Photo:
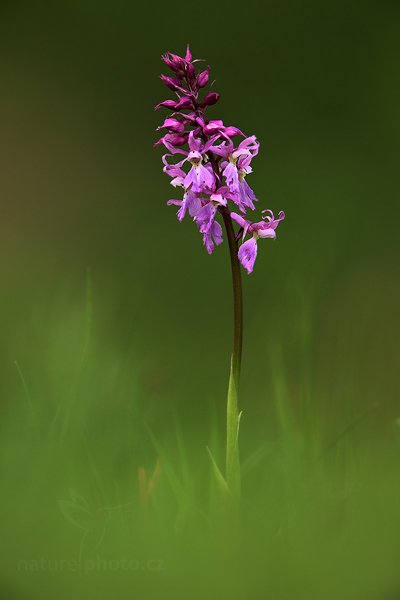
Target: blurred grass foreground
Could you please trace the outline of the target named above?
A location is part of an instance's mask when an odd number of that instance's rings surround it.
[[[102,348],[96,337],[96,301],[89,276],[80,312],[71,310],[71,297],[60,298],[57,310],[38,325],[46,334],[38,369],[15,361],[12,387],[2,416],[1,469],[3,516],[2,582],[4,598],[72,597],[184,597],[231,598],[394,598],[398,581],[400,486],[398,473],[400,428],[395,420],[384,430],[377,423],[380,403],[368,402],[362,411],[337,423],[321,413],[318,393],[303,374],[295,390],[290,387],[279,347],[264,361],[268,382],[260,393],[270,408],[261,428],[256,422],[262,415],[251,416],[251,394],[242,398],[246,405],[242,423],[243,502],[239,521],[231,522],[220,505],[205,445],[222,461],[223,420],[213,398],[186,398],[187,402],[202,401],[201,424],[175,409],[163,410],[161,420],[153,403],[158,396],[169,404],[168,386],[153,373],[149,383],[146,364],[131,351]],[[358,392],[346,381],[346,398]],[[334,392],[339,395],[343,380]]]

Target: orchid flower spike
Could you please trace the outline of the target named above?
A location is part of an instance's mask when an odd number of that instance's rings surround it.
[[[256,195],[245,178],[252,173],[252,161],[258,154],[260,145],[255,135],[247,136],[237,127],[232,125],[225,126],[221,119],[209,119],[206,114],[209,107],[217,103],[220,97],[216,91],[206,91],[210,80],[210,66],[203,67],[198,72],[197,67],[198,60],[194,60],[188,46],[184,57],[168,52],[161,58],[172,72],[171,76],[161,75],[161,80],[175,95],[175,100],[167,99],[157,104],[156,109],[166,108],[172,112],[157,129],[165,132],[155,145],[163,145],[168,151],[163,157],[163,170],[171,179],[171,186],[183,188],[183,198],[168,200],[167,205],[178,205],[177,218],[181,222],[188,213],[202,234],[204,247],[210,255],[216,246],[223,242],[222,228],[218,220],[221,216],[238,225],[240,234],[234,234],[241,243],[236,256],[249,274],[253,271],[257,253],[257,242],[259,238],[276,238],[275,230],[285,216],[281,211],[276,220],[271,210],[263,211],[262,221],[254,222],[247,219],[248,212],[255,210]],[[175,155],[181,155],[181,159],[173,163]],[[231,211],[239,209],[241,214]],[[247,235],[252,236],[246,240]]]

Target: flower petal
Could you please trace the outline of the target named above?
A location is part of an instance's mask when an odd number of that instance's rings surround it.
[[[247,271],[249,274],[253,271],[254,265],[257,255],[257,242],[253,236],[252,238],[243,243],[240,248],[238,254],[239,259],[242,265]]]
[[[239,178],[237,169],[236,165],[229,161],[223,172],[223,175],[226,179],[227,186],[229,187],[230,191],[234,192],[238,191],[239,187]]]
[[[214,221],[208,231],[204,233],[203,238],[203,242],[205,246],[208,253],[211,254],[214,249],[214,245],[218,245],[222,243],[223,240],[222,235],[222,228],[220,224],[216,221]]]

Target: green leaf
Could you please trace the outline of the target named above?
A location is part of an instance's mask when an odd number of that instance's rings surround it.
[[[211,451],[207,445],[206,449],[210,458],[218,489],[224,495],[230,495],[230,491],[229,487],[216,462],[213,456]]]

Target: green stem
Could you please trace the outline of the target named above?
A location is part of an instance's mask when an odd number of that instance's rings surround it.
[[[241,364],[243,329],[243,306],[241,276],[240,263],[238,257],[238,245],[236,240],[231,217],[228,209],[222,207],[221,212],[223,217],[229,245],[230,253],[232,276],[234,309],[233,313],[234,319],[234,329],[233,350],[231,360],[231,367],[228,391],[227,406],[227,429],[226,452],[226,481],[231,492],[234,498],[238,501],[240,496],[240,470],[238,440],[239,425],[240,415],[238,409],[238,396]]]
[[[223,207],[222,213],[227,235],[230,253],[232,277],[233,289],[234,313],[234,335],[232,361],[232,368],[236,381],[238,387],[240,376],[242,350],[243,328],[243,302],[242,293],[241,270],[240,263],[238,257],[238,247],[232,222],[229,211]]]

